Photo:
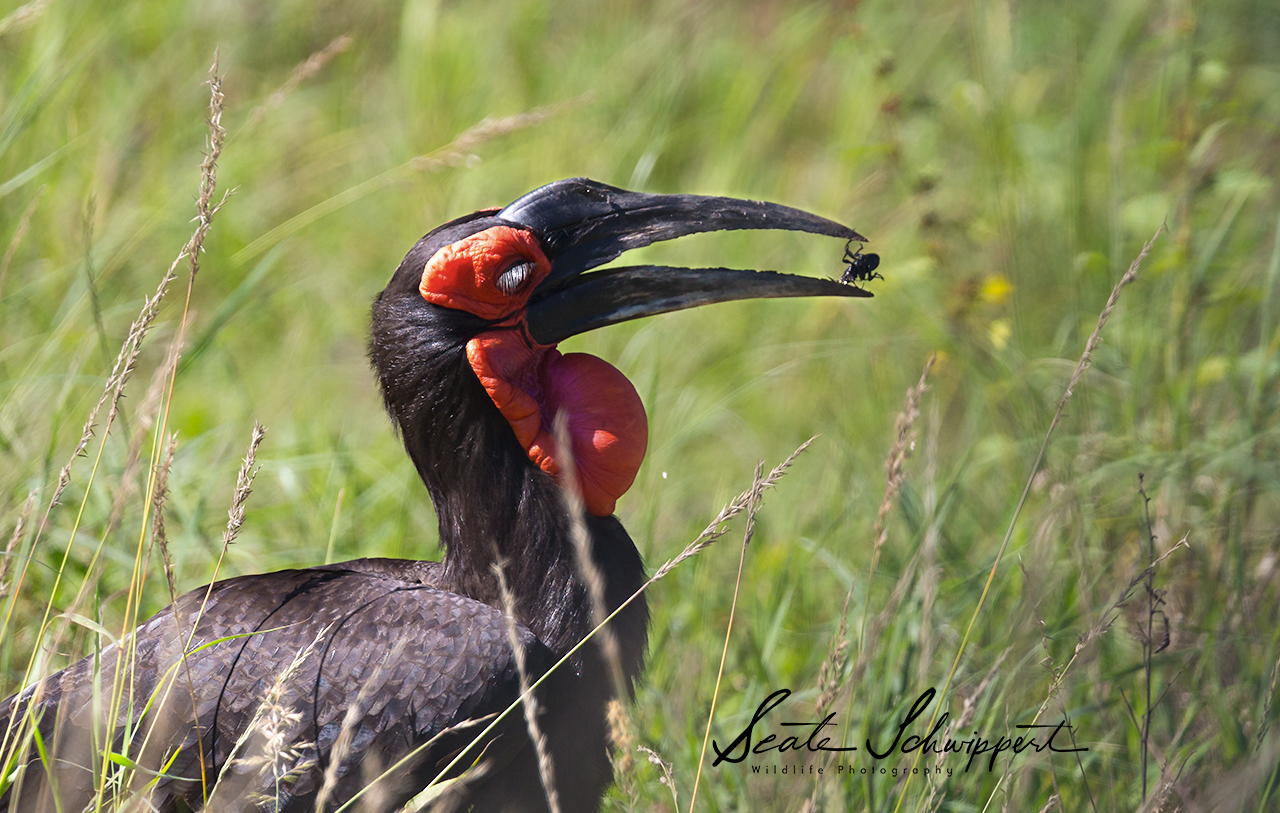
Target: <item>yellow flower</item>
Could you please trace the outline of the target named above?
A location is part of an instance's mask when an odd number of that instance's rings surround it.
[[[996,274],[987,278],[981,287],[980,296],[985,303],[996,305],[1003,305],[1013,293],[1013,285],[1002,275]]]
[[[994,348],[998,351],[1003,350],[1006,346],[1011,335],[1011,327],[1008,319],[997,319],[991,323],[989,330],[989,338]]]

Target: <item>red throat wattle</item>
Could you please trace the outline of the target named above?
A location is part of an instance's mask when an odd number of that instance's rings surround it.
[[[436,304],[465,310],[487,319],[498,320],[501,327],[472,338],[467,345],[467,358],[478,379],[534,463],[558,480],[563,476],[563,467],[551,426],[558,412],[564,411],[578,481],[587,510],[598,517],[613,514],[617,499],[631,487],[647,449],[647,420],[641,400],[629,379],[606,361],[585,353],[561,354],[554,345],[539,345],[529,336],[523,315],[531,291],[550,272],[550,264],[531,233],[498,225],[439,250],[425,266],[420,289],[424,298]],[[518,290],[505,294],[497,284],[498,275],[511,267],[513,261],[533,263],[536,270]]]
[[[630,488],[644,457],[647,445],[647,420],[641,400],[629,380],[608,362],[585,353],[561,354],[554,346],[536,345],[523,329],[488,332],[471,340],[467,346],[468,360],[484,388],[513,429],[520,444],[540,468],[558,479],[564,474],[551,426],[556,414],[564,410],[568,421],[568,434],[586,509],[598,517],[613,514],[617,499]]]

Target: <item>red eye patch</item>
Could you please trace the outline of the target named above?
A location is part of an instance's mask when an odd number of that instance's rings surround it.
[[[563,355],[553,346],[534,343],[523,323],[523,311],[534,288],[550,274],[551,265],[532,233],[506,226],[494,226],[442,248],[426,263],[419,286],[422,298],[436,305],[463,310],[508,328],[479,334],[467,344],[467,359],[488,395],[510,425],[519,443],[537,466],[558,480],[563,476],[562,455],[549,428],[558,412],[566,412],[577,477],[588,512],[602,517],[613,513],[616,501],[630,487],[643,460],[647,443],[647,420],[637,392],[621,372],[597,357],[579,353]]]
[[[551,264],[542,251],[536,238],[529,232],[506,226],[494,226],[451,244],[437,251],[425,266],[420,283],[420,293],[428,302],[450,308],[464,310],[484,319],[500,320],[524,308],[532,291],[550,272]],[[517,286],[510,285],[510,277],[503,279],[504,274],[522,263],[532,264],[532,272],[522,275]]]

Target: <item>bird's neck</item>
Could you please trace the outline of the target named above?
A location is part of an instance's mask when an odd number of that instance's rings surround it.
[[[466,448],[435,449],[415,457],[438,514],[441,541],[446,549],[442,587],[498,607],[503,605],[493,565],[500,564],[516,606],[516,617],[558,654],[580,641],[594,625],[588,578],[572,540],[571,517],[559,486],[532,463],[501,416],[474,415]],[[616,517],[596,517],[584,512],[583,519],[590,538],[591,564],[604,579],[606,610],[613,611],[643,582],[643,563],[634,544]],[[641,608],[637,638],[637,650],[643,649],[644,612]]]
[[[553,650],[560,653],[582,639],[592,626],[589,596],[573,545],[569,517],[558,489],[541,471],[531,465],[504,423],[473,432],[467,448],[431,456],[418,465],[435,505],[445,555],[441,586],[496,607],[503,606],[494,566],[500,566],[516,608],[516,616]],[[589,521],[595,562],[599,563],[606,543],[623,546],[635,558],[632,568],[624,561],[613,562],[605,578],[612,581],[640,575],[641,566],[634,545],[615,519],[616,532],[604,541],[602,522]]]
[[[502,600],[493,566],[499,562],[515,602],[517,619],[555,652],[562,653],[581,640],[594,625],[588,588],[572,543],[570,518],[559,487],[533,464],[467,364],[460,347],[416,346],[431,341],[430,332],[408,326],[400,335],[375,336],[372,349],[390,412],[402,431],[405,446],[429,492],[438,516],[440,539],[446,550],[441,587],[501,608]],[[615,609],[641,585],[644,574],[639,552],[616,517],[584,516],[591,540],[592,560],[605,580],[605,607]],[[641,597],[613,625],[635,664],[625,664],[628,672],[637,673],[644,646],[647,613]],[[380,356],[380,345],[397,349],[395,356]]]

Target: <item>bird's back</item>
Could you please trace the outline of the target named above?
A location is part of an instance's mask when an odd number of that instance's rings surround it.
[[[8,701],[5,717],[11,719],[15,701],[24,712],[34,701],[41,737],[55,767],[51,777],[32,747],[14,806],[11,791],[0,799],[0,810],[81,810],[97,796],[101,777],[88,767],[101,762],[102,738],[109,727],[122,760],[108,764],[111,770],[134,764],[125,794],[147,794],[160,809],[173,808],[178,798],[198,809],[213,795],[235,809],[312,810],[325,782],[331,810],[417,747],[438,738],[370,791],[387,806],[404,802],[440,770],[442,756],[456,751],[478,731],[446,729],[501,711],[518,696],[519,684],[504,617],[494,608],[437,587],[438,563],[371,559],[323,567],[236,578],[190,592],[146,622],[119,647],[107,647],[98,659],[86,658]],[[549,665],[550,654],[525,627],[517,626],[532,672],[539,673]],[[503,763],[519,737],[507,737],[507,746],[491,748],[486,757]],[[115,674],[130,676],[127,691],[116,685]]]

